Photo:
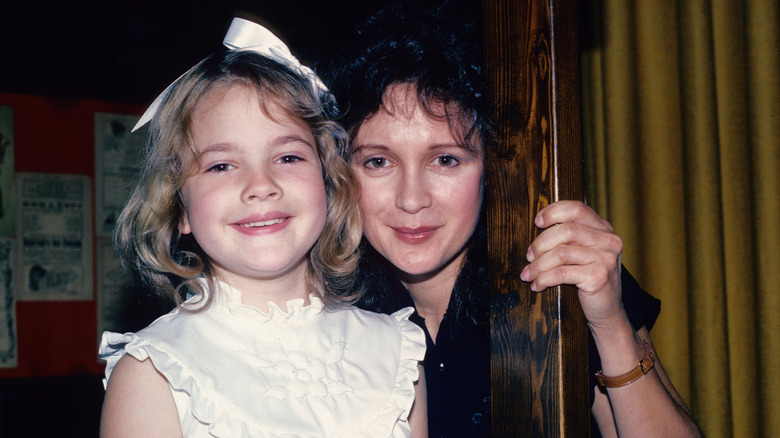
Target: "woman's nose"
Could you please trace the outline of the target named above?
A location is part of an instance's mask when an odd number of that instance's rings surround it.
[[[277,198],[281,196],[282,191],[273,174],[266,169],[259,169],[249,172],[246,176],[242,195],[242,199],[246,202],[254,200],[262,200],[270,198]]]
[[[413,214],[431,205],[431,197],[428,183],[423,172],[415,171],[404,172],[397,186],[396,201],[396,206],[408,213]]]

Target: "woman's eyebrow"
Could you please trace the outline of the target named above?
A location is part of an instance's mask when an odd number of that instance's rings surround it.
[[[457,142],[448,142],[446,143],[439,143],[433,144],[428,147],[429,150],[435,150],[442,149],[455,148],[467,150],[464,146]]]
[[[361,144],[357,145],[353,144],[351,151],[352,154],[364,152],[366,150],[375,150],[386,151],[390,149],[382,144],[374,144],[368,143],[366,144]]]
[[[351,153],[358,153],[362,152],[366,150],[375,150],[386,151],[391,149],[383,144],[377,144],[367,143],[363,144],[353,145],[351,149]],[[470,151],[470,149],[456,142],[448,142],[444,143],[437,143],[429,145],[425,148],[429,151],[435,151],[441,149],[458,148],[466,151]]]

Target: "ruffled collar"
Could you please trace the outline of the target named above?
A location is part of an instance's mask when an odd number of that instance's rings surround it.
[[[313,293],[308,294],[310,304],[306,305],[303,298],[292,299],[285,302],[286,311],[276,303],[269,300],[267,311],[263,311],[254,306],[242,303],[242,292],[222,280],[215,280],[214,284],[216,289],[212,303],[206,312],[227,312],[234,316],[249,318],[263,322],[276,319],[289,321],[293,320],[308,319],[324,310],[324,302],[320,297]],[[195,310],[199,308],[200,295],[190,295],[182,305],[186,309]],[[205,278],[199,278],[198,281],[206,294],[211,293],[208,287],[208,283]]]

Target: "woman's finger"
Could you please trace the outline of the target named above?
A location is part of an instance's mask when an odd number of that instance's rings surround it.
[[[527,257],[528,261],[533,261],[549,251],[561,246],[580,246],[616,254],[622,253],[623,247],[623,243],[619,236],[611,232],[598,229],[578,223],[567,222],[558,224],[545,230],[536,237],[530,246],[527,252]]]
[[[540,228],[547,228],[553,225],[562,223],[571,222],[583,224],[599,230],[614,232],[610,223],[602,218],[594,211],[581,201],[571,201],[565,200],[553,203],[540,210],[535,219],[535,225]]]

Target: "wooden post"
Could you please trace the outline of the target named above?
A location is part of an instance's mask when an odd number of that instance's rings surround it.
[[[536,294],[520,278],[520,272],[527,263],[525,256],[528,246],[538,233],[532,221],[541,208],[559,199],[583,199],[579,71],[575,3],[567,0],[483,0],[486,76],[498,103],[498,148],[488,151],[486,201],[490,234],[488,242],[491,282],[491,345],[493,437],[587,437],[590,429],[587,365],[587,326],[573,286],[559,287]]]

